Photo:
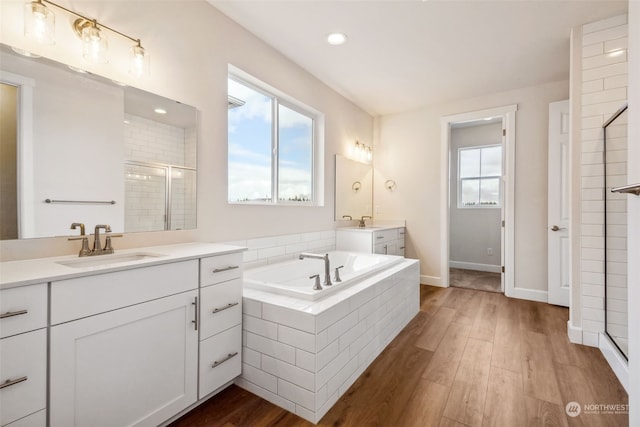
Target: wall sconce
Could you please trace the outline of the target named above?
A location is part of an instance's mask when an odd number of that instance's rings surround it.
[[[371,162],[373,155],[373,151],[371,147],[367,146],[363,143],[356,141],[355,144],[354,154],[356,159],[362,162]]]
[[[81,38],[83,46],[83,56],[86,61],[97,63],[108,63],[107,53],[108,43],[105,29],[135,43],[130,50],[130,65],[129,72],[136,77],[140,77],[144,74],[146,53],[139,40],[98,22],[97,20],[87,17],[48,0],[33,0],[25,4],[24,27],[25,36],[40,43],[51,45],[55,44],[55,15],[48,4],[78,18],[72,24],[73,31]]]

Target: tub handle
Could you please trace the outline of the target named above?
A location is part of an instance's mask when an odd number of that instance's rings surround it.
[[[225,362],[229,360],[238,355],[238,352],[233,352],[235,353],[228,353],[228,355],[224,358],[222,360],[216,361],[212,364],[212,368],[215,368]]]
[[[238,305],[240,303],[236,302],[233,302],[235,303],[230,303],[222,307],[216,308],[213,309],[212,312],[214,314],[225,310]]]
[[[213,270],[213,273],[219,273],[235,269],[239,268],[239,266],[229,266],[227,267],[221,268],[217,268]]]
[[[342,265],[335,268],[335,282],[340,282],[343,280],[340,277],[339,273],[339,269],[343,268],[345,266],[343,265]]]
[[[318,274],[308,277],[311,279],[315,279],[314,284],[313,290],[321,290],[323,289],[320,283],[320,275]]]

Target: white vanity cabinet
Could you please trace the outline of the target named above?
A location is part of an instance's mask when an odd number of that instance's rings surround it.
[[[242,321],[242,253],[235,253],[222,256],[203,258],[201,262],[200,341],[199,398],[203,398],[231,381],[241,373]]]
[[[24,424],[33,427],[46,426],[45,410],[46,406],[47,354],[47,284],[37,284],[28,286],[0,290],[0,425],[19,426]]]
[[[197,327],[198,259],[53,282],[51,286],[50,373],[50,427],[93,426],[156,426],[197,401],[198,337]]]
[[[405,250],[405,227],[388,227],[386,228],[345,228],[336,230],[336,250],[370,253],[404,256]]]

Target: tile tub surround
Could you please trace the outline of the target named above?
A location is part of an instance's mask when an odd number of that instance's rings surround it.
[[[317,423],[322,417],[348,389],[369,365],[419,311],[419,260],[407,260],[320,301],[312,302],[245,288],[243,292],[243,375],[235,381],[237,385],[313,423]]]

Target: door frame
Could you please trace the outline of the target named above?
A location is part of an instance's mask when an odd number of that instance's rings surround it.
[[[440,204],[441,208],[440,217],[441,224],[440,233],[441,248],[440,257],[440,286],[449,287],[449,269],[450,229],[449,219],[450,203],[450,165],[451,159],[450,150],[451,128],[452,123],[478,120],[489,117],[502,117],[502,123],[504,131],[503,142],[503,162],[504,166],[503,177],[503,199],[502,216],[504,221],[502,249],[503,253],[502,264],[505,269],[504,274],[503,291],[507,297],[515,296],[514,270],[515,258],[515,241],[514,236],[515,222],[514,218],[515,206],[515,121],[517,104],[516,104],[441,117],[441,181]]]

